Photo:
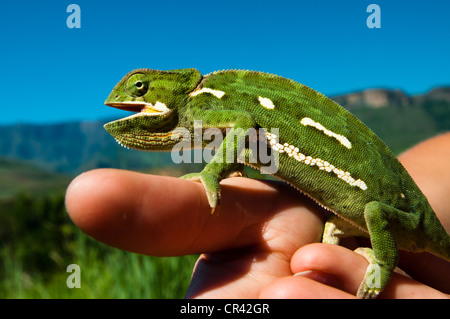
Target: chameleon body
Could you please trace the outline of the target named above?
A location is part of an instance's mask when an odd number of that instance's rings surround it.
[[[380,139],[360,121],[334,101],[306,86],[285,78],[261,72],[235,70],[219,71],[203,76],[195,69],[182,69],[167,71],[141,69],[130,72],[117,84],[106,101],[105,105],[138,112],[131,116],[106,124],[105,128],[122,146],[142,150],[171,150],[178,142],[178,128],[184,128],[193,135],[194,129],[194,120],[201,120],[204,128],[217,128],[228,133],[214,157],[200,173],[188,174],[184,178],[200,182],[204,185],[210,206],[214,209],[220,202],[220,181],[231,173],[242,170],[242,165],[235,160],[231,163],[224,160],[226,151],[233,147],[239,153],[238,142],[249,138],[245,133],[251,129],[264,128],[266,143],[278,160],[278,169],[273,175],[285,181],[312,198],[318,203],[334,213],[325,224],[323,242],[338,244],[341,238],[355,235],[369,237],[371,241],[370,265],[356,295],[366,298],[375,298],[387,284],[398,261],[398,249],[420,252],[428,251],[450,261],[450,237],[438,220],[428,202],[405,169]],[[246,156],[245,163],[263,169],[262,163],[249,163]],[[243,152],[248,155],[252,152],[244,142]],[[230,133],[234,133],[234,140],[226,140]]]

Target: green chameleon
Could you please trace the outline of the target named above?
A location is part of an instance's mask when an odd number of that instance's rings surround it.
[[[215,155],[200,173],[188,174],[181,178],[202,182],[212,211],[220,202],[220,181],[232,174],[242,172],[245,163],[264,171],[265,167],[262,161],[254,160],[256,152],[250,145],[250,130],[262,129],[263,133],[256,137],[277,162],[277,169],[272,175],[288,183],[334,213],[327,221],[324,228],[323,242],[338,244],[341,238],[356,236],[370,237],[372,248],[365,251],[370,263],[357,293],[358,298],[375,298],[388,283],[398,260],[398,249],[417,252],[428,251],[450,261],[450,237],[435,215],[427,200],[405,169],[382,141],[358,119],[332,100],[306,86],[285,78],[266,73],[238,70],[219,71],[203,76],[195,69],[181,69],[166,71],[140,69],[128,73],[116,86],[104,104],[138,113],[106,124],[105,128],[121,145],[138,150],[170,150],[184,137],[183,130],[193,136],[195,129],[194,120],[201,120],[203,130],[213,127],[226,134]],[[229,158],[230,150],[234,157]]]

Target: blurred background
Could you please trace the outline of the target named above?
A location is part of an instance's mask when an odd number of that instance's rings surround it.
[[[204,74],[223,69],[246,69],[274,73],[303,83],[333,98],[366,123],[397,154],[411,146],[450,129],[450,18],[450,2],[442,0],[425,1],[367,1],[361,0],[339,1],[155,1],[119,0],[101,1],[34,1],[3,1],[0,12],[1,66],[0,87],[0,298],[183,298],[196,256],[157,258],[128,253],[103,245],[84,235],[72,224],[64,208],[64,191],[75,176],[87,170],[109,167],[176,176],[198,170],[193,164],[171,165],[170,153],[146,153],[122,149],[102,128],[106,122],[126,116],[127,112],[106,107],[102,104],[115,85],[127,72],[137,68],[163,69],[196,68]],[[81,267],[81,289],[68,289],[66,266],[76,263]],[[380,12],[366,10],[371,3],[377,3]],[[80,11],[67,10],[71,3],[77,4]],[[76,22],[80,27],[69,28]],[[379,27],[370,28],[375,21]]]

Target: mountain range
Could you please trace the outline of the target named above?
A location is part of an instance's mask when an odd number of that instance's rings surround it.
[[[163,168],[171,165],[170,153],[150,153],[127,150],[119,146],[114,140],[103,128],[103,124],[110,120],[101,120],[86,122],[73,122],[43,125],[27,124],[8,125],[0,126],[0,157],[33,165],[47,171],[74,175],[87,170],[104,167],[111,167],[138,170]],[[450,87],[439,87],[431,90],[425,94],[409,96],[400,90],[382,89],[370,89],[348,94],[332,97],[337,102],[348,109],[359,118],[384,140],[394,153],[398,153],[420,141],[444,131],[450,130]]]
[[[403,107],[408,106],[423,105],[428,103],[439,102],[450,103],[450,87],[437,87],[424,94],[409,96],[399,89],[392,90],[388,89],[367,89],[362,91],[336,96],[332,98],[340,104],[350,110],[361,108],[379,108],[391,106]]]

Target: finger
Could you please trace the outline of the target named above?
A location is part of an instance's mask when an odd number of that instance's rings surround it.
[[[302,276],[322,282],[326,284],[331,283],[337,288],[355,295],[367,267],[364,257],[358,255],[352,251],[340,246],[325,244],[311,244],[303,247],[296,251],[291,261],[291,269],[294,274],[303,274]],[[330,280],[330,277],[338,278],[340,280]]]
[[[409,276],[418,281],[445,293],[450,294],[450,277],[447,275],[450,268],[450,262],[440,258],[427,252],[417,253],[402,251],[400,251],[400,258],[399,267],[403,270],[407,272]]]
[[[177,243],[179,247],[187,243],[183,238],[187,229],[181,226],[186,224],[185,217],[194,215],[197,211],[202,210],[201,194],[195,194],[196,187],[183,187],[182,181],[174,184],[169,177],[157,177],[125,171],[113,170],[92,170],[79,176],[70,185],[66,194],[66,208],[73,221],[86,233],[98,240],[115,247],[141,253],[152,252],[157,255],[171,252],[176,247],[171,247],[173,243]],[[173,211],[184,211],[192,207],[188,215],[181,212],[180,216],[174,216]],[[174,200],[178,195],[183,201]]]
[[[265,287],[261,292],[259,298],[266,299],[353,299],[357,297],[334,287],[303,276],[291,276],[289,277],[284,277],[274,281]]]
[[[222,184],[223,203],[212,217],[202,184],[169,177],[156,176],[118,170],[104,169],[91,171],[78,176],[69,186],[66,196],[66,207],[73,221],[85,232],[100,241],[119,248],[140,253],[160,256],[188,254],[202,252],[209,252],[255,244],[264,241],[262,235],[266,220],[294,201],[291,191],[280,192],[278,185],[244,178],[225,180]],[[280,186],[284,190],[288,189]]]
[[[300,248],[294,255],[291,262],[291,268],[294,273],[301,273],[301,276],[308,278],[327,284],[351,294],[355,294],[365,274],[368,264],[367,260],[359,254],[340,246],[324,244],[312,244]],[[382,298],[441,298],[446,296],[434,289],[402,275],[394,273],[391,280],[388,285],[382,292],[379,297]]]

